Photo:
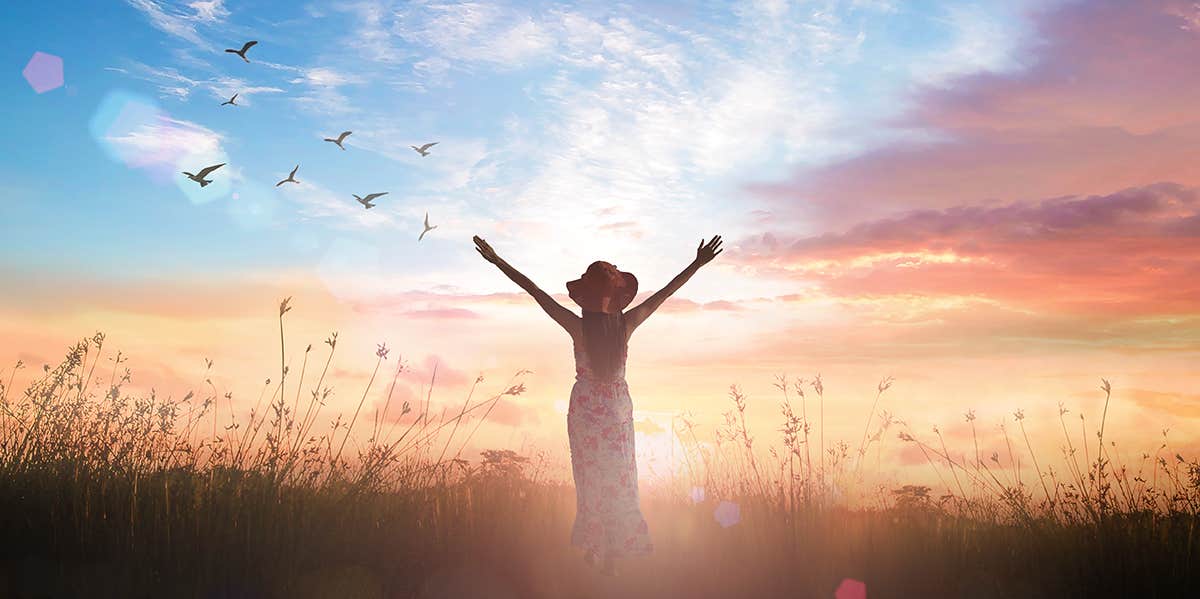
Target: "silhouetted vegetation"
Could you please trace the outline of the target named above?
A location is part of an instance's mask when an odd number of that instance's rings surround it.
[[[1028,457],[1038,480],[1029,482],[993,455],[957,460],[938,432],[925,439],[877,404],[893,380],[880,381],[859,447],[824,438],[825,387],[819,377],[797,381],[779,377],[782,450],[759,451],[745,423],[748,400],[737,386],[729,389],[733,408],[710,436],[686,416],[673,432],[686,449],[684,472],[646,487],[642,501],[657,549],[648,559],[626,564],[618,579],[600,578],[567,546],[575,499],[571,487],[544,477],[545,457],[498,449],[467,457],[462,451],[497,402],[524,393],[523,370],[483,399],[473,398],[483,379],[476,379],[461,409],[447,418],[390,398],[401,363],[388,383],[378,383],[390,350],[379,345],[372,376],[349,418],[322,413],[331,392],[324,380],[337,351],[336,333],[326,339],[316,359],[309,344],[294,377],[283,361],[246,419],[233,417],[232,398],[209,383],[180,397],[128,396],[126,357],[106,351],[101,333],[72,346],[63,362],[40,373],[22,392],[11,388],[19,362],[0,387],[0,597],[830,597],[843,577],[865,581],[871,597],[1189,597],[1199,581],[1200,464],[1161,447],[1133,468],[1113,464],[1112,443],[1104,440],[1105,414],[1092,432],[1082,418],[1074,436],[1061,406],[1064,452],[1061,461],[1036,455],[1024,431],[1024,413],[1013,413],[1019,435],[1009,448]],[[873,449],[877,457],[888,437],[917,447],[944,480],[945,493],[921,484],[871,488],[863,472]],[[737,503],[741,521],[725,528],[713,520],[713,510],[721,500]],[[281,358],[286,354],[284,316],[291,309],[285,300],[279,310]],[[372,393],[386,398],[376,414],[361,410]]]

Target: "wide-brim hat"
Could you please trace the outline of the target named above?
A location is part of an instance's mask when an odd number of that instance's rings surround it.
[[[611,313],[619,313],[631,303],[637,292],[638,284],[636,277],[630,273],[618,270],[614,265],[600,260],[591,264],[580,279],[569,281],[566,285],[571,299],[585,311]]]

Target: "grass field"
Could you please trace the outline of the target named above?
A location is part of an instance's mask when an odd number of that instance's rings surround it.
[[[336,356],[337,335],[305,350],[299,373],[279,372],[247,419],[217,418],[214,408],[229,399],[212,388],[177,399],[128,396],[124,361],[99,335],[80,341],[57,367],[46,366],[23,391],[12,388],[19,363],[0,385],[0,597],[790,597],[831,597],[844,578],[865,582],[869,597],[1191,597],[1200,582],[1200,463],[1159,448],[1137,465],[1112,465],[1104,438],[1105,414],[1095,415],[1095,427],[1063,423],[1062,456],[1038,456],[1024,434],[1023,414],[1016,413],[1011,449],[1031,458],[1037,477],[1022,481],[1000,468],[996,455],[956,461],[939,436],[922,439],[873,406],[859,442],[823,441],[824,391],[819,380],[779,380],[782,451],[760,456],[745,425],[746,400],[734,386],[725,424],[708,434],[686,421],[675,432],[688,451],[686,473],[642,487],[642,504],[656,547],[652,557],[621,565],[617,578],[600,576],[567,546],[574,508],[573,488],[543,477],[540,458],[494,449],[477,456],[455,455],[499,400],[525,392],[520,372],[488,397],[475,397],[478,381],[456,415],[434,418],[418,411],[409,423],[393,427],[386,411],[411,412],[414,406],[385,404],[384,415],[362,413],[369,393],[387,394],[384,346],[357,410],[341,415],[324,413],[325,375]],[[946,494],[917,483],[885,488],[866,484],[860,459],[885,438],[917,446],[946,482]],[[715,510],[727,517],[736,505],[737,521],[717,522]],[[280,307],[281,347],[284,337],[285,301]],[[890,378],[879,383],[877,399],[891,386]]]

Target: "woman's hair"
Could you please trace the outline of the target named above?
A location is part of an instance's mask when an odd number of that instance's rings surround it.
[[[596,312],[584,310],[582,314],[582,331],[584,348],[594,375],[601,380],[610,380],[621,363],[627,344],[625,333],[625,323],[623,313],[612,313]]]

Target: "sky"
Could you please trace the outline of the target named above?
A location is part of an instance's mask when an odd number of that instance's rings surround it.
[[[378,343],[392,348],[383,372],[403,361],[397,398],[426,398],[437,408],[458,406],[478,376],[486,393],[499,392],[521,368],[528,392],[500,403],[478,435],[477,446],[566,453],[565,415],[573,372],[570,342],[526,295],[474,252],[469,238],[480,234],[507,260],[570,308],[564,285],[598,258],[638,275],[644,298],[689,264],[701,238],[721,233],[727,248],[642,326],[631,342],[629,368],[643,472],[669,469],[671,421],[686,413],[711,432],[733,406],[726,393],[734,383],[748,394],[747,420],[760,448],[780,447],[778,374],[824,381],[826,438],[857,446],[882,378],[896,378],[878,405],[926,441],[937,428],[959,452],[972,441],[964,414],[973,410],[985,452],[1001,447],[1019,409],[1036,447],[1059,454],[1059,406],[1095,425],[1105,402],[1099,378],[1113,382],[1107,432],[1131,458],[1157,449],[1167,428],[1172,449],[1200,450],[1200,169],[1195,158],[1200,138],[1200,6],[1188,1],[899,2],[890,0],[607,3],[282,2],[111,0],[51,11],[30,2],[0,7],[2,123],[10,141],[0,160],[0,374],[28,380],[80,338],[101,330],[129,358],[133,387],[184,393],[210,377],[243,413],[279,366],[279,301],[292,297],[285,323],[289,363],[325,358],[323,340],[337,330],[332,409],[353,410],[375,365]],[[879,462],[883,471],[930,474],[924,457],[890,431]],[[35,52],[61,57],[64,85],[39,92],[26,75]],[[224,162],[203,189],[180,173]],[[369,211],[352,196],[387,191]],[[244,60],[223,50],[257,39]],[[322,140],[349,129],[344,151]],[[384,401],[378,384],[366,396],[369,410]],[[297,164],[299,184],[275,185]],[[437,141],[424,158],[408,146]],[[436,228],[417,241],[425,214]],[[810,385],[801,410],[818,407]],[[17,359],[33,367],[11,373]]]

